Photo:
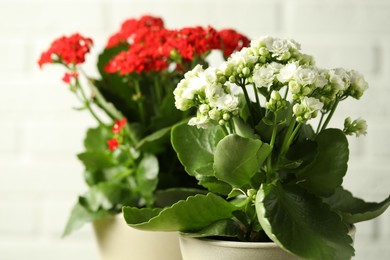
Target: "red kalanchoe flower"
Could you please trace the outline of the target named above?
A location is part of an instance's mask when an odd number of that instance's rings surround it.
[[[131,44],[135,42],[140,41],[146,36],[148,35],[148,32],[156,32],[161,30],[165,27],[162,19],[158,17],[150,16],[146,15],[137,20],[138,19],[129,19],[124,22],[123,23],[119,32],[116,33],[109,38],[106,48],[114,47],[121,43],[126,43]]]
[[[56,61],[60,61],[66,64],[66,65],[83,63],[85,60],[85,55],[89,52],[91,47],[93,43],[92,39],[84,37],[77,33],[67,37],[68,36],[63,36],[57,39],[53,42],[48,50],[42,53],[38,63],[41,68],[44,63],[52,63]]]
[[[116,138],[112,138],[112,139],[107,140],[108,149],[112,151],[113,151],[118,148],[119,144],[118,140]]]
[[[198,26],[196,27],[190,27],[184,28],[174,32],[168,40],[167,44],[173,49],[177,50],[183,59],[188,60],[192,60],[194,57],[194,55],[201,55],[209,51],[214,49],[218,49],[220,46],[218,35],[216,30],[210,26],[205,28]]]
[[[74,77],[75,80],[78,76],[79,75],[78,72],[66,72],[63,77],[62,79],[63,81],[64,82],[68,84],[69,84]]]
[[[247,47],[249,45],[250,41],[247,37],[243,35],[232,29],[225,29],[220,31],[219,30],[218,34],[220,38],[220,47],[225,57],[229,57],[234,51],[238,51],[242,49],[243,47]]]
[[[113,133],[119,133],[123,128],[126,124],[126,118],[123,118],[119,120],[116,120],[112,128]]]

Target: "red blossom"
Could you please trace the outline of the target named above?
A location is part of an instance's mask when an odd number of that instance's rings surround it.
[[[79,75],[78,72],[66,72],[63,77],[62,79],[63,81],[64,82],[68,84],[71,82],[72,78],[76,79],[78,76]]]
[[[63,36],[53,41],[49,49],[41,54],[41,56],[38,62],[39,66],[42,67],[42,65],[47,63],[51,63],[58,60],[68,65],[73,64],[79,64],[85,62],[85,55],[89,52],[91,47],[93,43],[92,39],[84,37],[77,33],[67,37],[68,36]]]
[[[119,144],[118,140],[116,138],[112,138],[112,139],[107,140],[108,149],[112,151],[113,151],[118,148]]]
[[[171,48],[177,50],[183,59],[188,60],[192,60],[195,54],[199,56],[210,50],[217,49],[220,47],[218,35],[216,30],[210,26],[205,28],[198,26],[196,27],[186,27],[174,32],[170,38],[167,43]]]
[[[178,61],[178,56],[183,63],[177,63],[176,68],[180,69],[184,63],[192,61],[196,56],[201,57],[211,50],[218,49],[223,50],[225,56],[229,56],[234,51],[248,45],[249,41],[246,37],[233,30],[223,30],[218,32],[212,27],[203,27],[199,26],[193,27],[188,27],[177,30],[169,30],[165,28],[163,22],[160,18],[149,16],[144,16],[139,19],[129,19],[122,24],[121,30],[112,36],[108,42],[107,47],[113,47],[120,43],[124,43],[128,44],[128,49],[119,53],[115,56],[106,64],[104,68],[107,73],[118,73],[122,75],[133,73],[139,74],[143,72],[158,71],[166,70],[171,63]],[[172,56],[175,52],[176,55]]]
[[[119,120],[116,120],[112,128],[113,133],[119,133],[123,128],[126,124],[126,118],[123,118]]]
[[[146,15],[141,17],[140,19],[129,19],[124,22],[121,27],[120,31],[114,34],[109,38],[106,48],[110,48],[115,46],[121,43],[127,43],[131,44],[135,42],[142,41],[143,38],[148,35],[148,32],[158,32],[164,28],[164,24],[162,19],[158,17],[150,16]]]
[[[219,31],[218,34],[220,38],[220,47],[223,52],[225,57],[229,57],[234,51],[238,51],[242,49],[243,47],[247,47],[249,45],[250,41],[247,37],[243,35],[232,29],[225,29]]]

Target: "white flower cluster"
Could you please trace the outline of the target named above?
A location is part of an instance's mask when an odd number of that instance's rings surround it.
[[[216,122],[222,125],[226,123],[232,116],[237,114],[239,109],[239,100],[238,95],[233,93],[232,89],[232,85],[230,82],[220,83],[215,69],[211,68],[204,70],[201,65],[197,65],[193,70],[186,73],[185,78],[180,81],[177,87],[174,91],[175,99],[175,104],[178,109],[184,111],[189,109],[194,106],[198,108],[197,116],[190,119],[189,125],[195,125],[202,128],[206,128],[209,125]]]
[[[186,74],[184,79],[179,83],[175,91],[176,107],[181,110],[186,110],[194,106],[198,108],[197,116],[190,120],[190,124],[205,127],[211,123],[223,124],[238,112],[240,103],[237,93],[233,93],[237,85],[245,91],[246,86],[253,85],[258,89],[258,93],[263,94],[266,99],[265,109],[274,112],[286,107],[287,97],[291,98],[291,102],[293,106],[293,114],[298,122],[303,122],[316,117],[319,111],[329,111],[337,99],[343,99],[349,96],[358,99],[362,96],[368,85],[361,74],[355,71],[340,68],[329,70],[320,69],[314,65],[314,58],[300,52],[300,46],[296,41],[274,38],[267,36],[251,42],[250,47],[244,48],[240,51],[232,54],[219,68],[210,68],[203,70],[201,66],[197,66],[191,71]],[[283,99],[279,92],[283,88],[287,91]]]

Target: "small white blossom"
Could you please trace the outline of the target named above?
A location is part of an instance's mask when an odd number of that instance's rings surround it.
[[[274,57],[279,60],[284,60],[289,58],[290,56],[289,52],[290,46],[288,41],[276,38],[270,38],[272,37],[265,39],[265,42],[266,46],[270,53],[272,53],[272,57]]]
[[[303,122],[316,117],[318,113],[323,107],[323,103],[319,100],[315,98],[311,97],[306,97],[306,96],[302,99],[301,103],[298,103],[293,106],[293,112],[298,122]]]
[[[327,80],[325,75],[326,71],[324,70],[319,70],[318,75],[316,79],[315,84],[316,88],[322,88],[326,85],[328,84],[328,80]]]
[[[344,91],[349,87],[350,81],[349,75],[347,73],[345,69],[341,68],[336,68],[338,69],[333,69],[328,72],[329,74],[329,81],[335,88],[337,92]]]
[[[240,65],[246,66],[247,65],[253,65],[258,59],[258,57],[253,54],[250,49],[246,47],[247,48],[243,48],[241,51],[237,52],[234,52],[228,59],[227,63],[227,67],[231,66],[236,67],[237,67]]]
[[[280,70],[278,76],[277,74],[277,78],[280,82],[285,83],[291,80],[296,72],[299,66],[297,62],[293,62],[286,65],[282,68]]]
[[[295,72],[293,76],[296,82],[302,86],[305,86],[310,85],[316,82],[318,75],[317,71],[316,71],[313,69],[309,68],[305,68],[299,67]]]
[[[368,88],[368,84],[365,80],[362,74],[354,70],[350,70],[352,71],[349,71],[350,81],[351,79],[351,85],[349,89],[348,89],[350,93],[351,96],[357,99],[359,99]]]
[[[359,137],[361,135],[366,135],[367,133],[367,124],[365,120],[360,118],[359,118],[355,120],[353,122],[349,116],[347,119],[346,117],[344,124],[344,128],[343,132],[347,135],[351,135],[355,134],[356,137]]]
[[[211,125],[210,119],[207,115],[203,115],[198,113],[196,117],[191,118],[188,123],[188,125],[195,126],[197,126],[199,128],[207,128]]]
[[[254,70],[253,73],[253,78],[252,76],[253,81],[258,88],[263,87],[267,87],[267,88],[271,86],[274,80],[275,76],[275,71],[273,67],[269,66],[262,66],[259,68]]]

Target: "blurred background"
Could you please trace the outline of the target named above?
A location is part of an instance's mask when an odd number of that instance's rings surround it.
[[[0,236],[0,260],[47,259],[98,259],[94,235],[90,225],[64,239],[60,237],[72,206],[78,195],[85,191],[82,175],[83,169],[75,155],[82,150],[82,142],[86,128],[95,124],[87,112],[77,112],[71,108],[80,105],[61,80],[63,69],[57,66],[46,66],[42,72],[36,64],[40,53],[48,48],[53,39],[64,34],[79,32],[94,39],[95,43],[92,54],[88,55],[84,69],[93,76],[96,72],[95,63],[97,54],[101,51],[109,35],[116,31],[125,19],[150,14],[163,17],[167,28],[210,24],[217,29],[232,27],[254,38],[264,35],[292,38],[301,43],[303,52],[313,55],[319,66],[328,68],[343,67],[354,69],[363,73],[370,86],[361,101],[344,102],[331,125],[342,128],[344,117],[364,117],[368,123],[368,136],[357,138],[349,138],[351,152],[349,170],[344,185],[358,196],[369,200],[381,200],[388,196],[390,183],[390,85],[390,0],[325,0],[321,1],[297,0],[140,0],[0,0]],[[356,246],[356,259],[390,259],[390,209],[378,219],[357,225]]]

